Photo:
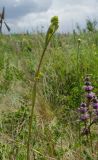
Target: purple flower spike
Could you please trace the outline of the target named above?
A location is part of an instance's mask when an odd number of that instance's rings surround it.
[[[93,103],[93,107],[94,109],[98,109],[98,103]]]
[[[95,97],[95,93],[91,92],[87,94],[87,98],[91,100],[91,99]]]
[[[88,120],[89,116],[90,115],[86,113],[83,115],[81,115],[80,119],[81,121],[85,121]]]
[[[81,113],[86,113],[87,112],[87,108],[85,107],[82,107],[78,108],[78,111]]]
[[[93,89],[93,87],[91,86],[85,86],[83,87],[85,91],[92,91]]]
[[[86,107],[86,103],[84,103],[82,102],[80,106],[81,107]]]

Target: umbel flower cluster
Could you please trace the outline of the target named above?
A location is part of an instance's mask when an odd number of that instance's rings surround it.
[[[84,84],[83,89],[85,91],[85,95],[84,102],[81,103],[79,108],[78,109],[80,122],[81,122],[83,126],[81,134],[84,135],[89,135],[91,131],[91,126],[96,123],[98,122],[98,100],[95,93],[93,91],[94,87],[92,85],[90,80],[90,76],[86,76],[84,80]]]

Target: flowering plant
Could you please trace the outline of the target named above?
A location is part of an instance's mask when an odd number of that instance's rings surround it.
[[[78,107],[79,117],[80,123],[83,123],[83,129],[82,127],[81,135],[87,135],[85,136],[91,135],[91,126],[96,123],[98,122],[98,100],[96,95],[93,91],[94,87],[92,85],[90,80],[90,76],[88,75],[87,75],[84,80],[84,84],[83,89],[85,92],[85,98],[84,102],[81,103],[79,109]]]

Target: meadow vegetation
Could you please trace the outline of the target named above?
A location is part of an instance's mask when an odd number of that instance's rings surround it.
[[[91,126],[91,134],[85,135],[87,134],[82,135],[81,133],[84,123],[80,122],[78,108],[85,98],[85,92],[83,89],[84,83],[84,79],[88,74],[93,85],[97,97],[98,95],[98,32],[96,28],[96,23],[88,20],[86,30],[81,30],[78,25],[76,32],[74,29],[73,33],[56,33],[52,38],[49,44],[38,75],[36,93],[36,99],[31,127],[32,129],[30,140],[30,160],[98,160],[98,130],[97,121]],[[42,51],[43,52],[45,41],[45,33],[39,33],[33,33],[32,35],[26,34],[16,35],[18,34],[10,35],[0,35],[0,160],[26,160],[27,154],[27,147],[28,135],[29,121],[31,113],[32,101],[32,86],[34,85],[36,72],[40,59]]]

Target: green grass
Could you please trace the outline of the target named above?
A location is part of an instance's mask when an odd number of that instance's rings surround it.
[[[98,96],[98,34],[97,30],[94,34],[89,32],[75,35],[75,40],[73,34],[63,35],[65,34],[59,34],[54,37],[49,45],[47,52],[44,58],[42,67],[41,68],[41,73],[37,88],[37,93],[36,106],[34,110],[34,115],[32,128],[31,149],[31,159],[38,160],[97,160],[98,158],[97,147],[98,149],[98,132],[97,126],[94,126],[92,130],[93,134],[93,143],[94,153],[92,153],[89,143],[87,145],[84,137],[81,143],[78,137],[77,106],[79,106],[81,99],[82,92],[83,78],[87,73],[92,74],[92,81],[95,87],[95,91]],[[33,35],[12,35],[10,36],[0,35],[0,160],[26,160],[26,148],[28,133],[28,123],[31,107],[31,97],[34,74],[38,65],[42,50],[43,50],[45,38],[45,35],[40,33]],[[82,40],[80,45],[79,52],[78,54],[78,41],[79,37]],[[77,53],[79,58],[78,73],[77,71]]]

